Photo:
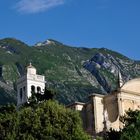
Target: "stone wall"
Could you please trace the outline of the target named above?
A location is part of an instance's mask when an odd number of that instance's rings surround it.
[[[105,122],[107,130],[110,130],[108,129],[112,128],[116,130],[118,130],[119,126],[119,114],[118,101],[117,94],[115,93],[113,94],[111,94],[104,97],[104,107],[105,115],[104,113],[105,117],[104,115],[105,119]]]

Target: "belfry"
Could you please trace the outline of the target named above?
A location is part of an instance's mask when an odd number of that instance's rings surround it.
[[[31,93],[34,92],[39,92],[37,93],[41,92],[40,93],[44,92],[45,86],[45,76],[41,75],[38,75],[36,71],[36,68],[30,63],[28,67],[27,68],[26,74],[18,79],[17,84],[17,106],[19,106],[27,102],[29,97],[31,97]]]

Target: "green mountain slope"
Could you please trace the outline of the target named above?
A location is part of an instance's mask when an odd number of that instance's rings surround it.
[[[66,104],[75,101],[86,101],[88,95],[94,92],[102,93],[107,94],[110,90],[114,90],[117,86],[117,77],[118,69],[121,69],[122,76],[126,82],[128,76],[128,72],[131,71],[129,78],[132,78],[140,75],[140,63],[132,60],[118,53],[104,48],[100,49],[77,48],[68,46],[54,40],[48,40],[44,42],[38,43],[34,46],[31,47],[20,41],[15,39],[7,38],[0,40],[0,80],[4,83],[10,87],[15,89],[16,81],[19,77],[25,73],[26,66],[31,62],[37,69],[39,74],[43,74],[46,76],[47,86],[51,88],[55,89],[56,93],[57,93],[55,98],[61,102]],[[127,69],[124,72],[123,69]]]

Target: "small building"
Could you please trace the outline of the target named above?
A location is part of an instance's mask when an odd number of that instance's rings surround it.
[[[68,107],[66,108],[70,108],[75,110],[82,111],[83,107],[84,107],[85,103],[79,102],[75,102],[66,106]]]
[[[31,93],[33,92],[37,92],[40,93],[44,92],[45,86],[45,76],[41,75],[38,75],[35,67],[30,63],[30,64],[27,68],[26,74],[18,79],[17,84],[17,106],[19,106],[27,102],[29,97],[31,97]]]
[[[81,112],[81,116],[83,121],[83,126],[86,131],[90,134],[95,136],[99,134],[101,134],[107,131],[111,128],[115,130],[121,130],[119,129],[123,127],[123,124],[119,120],[121,116],[123,116],[128,109],[135,110],[140,110],[140,78],[136,78],[129,81],[124,84],[121,84],[121,86],[118,90],[111,93],[107,95],[93,94],[89,96],[89,101],[86,103],[75,102],[74,104],[71,104],[66,107],[72,108]]]

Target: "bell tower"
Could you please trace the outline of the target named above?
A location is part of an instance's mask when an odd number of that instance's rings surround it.
[[[25,75],[19,78],[17,82],[17,104],[18,106],[23,104],[27,102],[29,97],[31,97],[31,93],[33,92],[38,93],[43,93],[45,88],[45,76],[41,75],[38,75],[37,72],[36,68],[30,63],[28,67],[27,65],[27,70]]]

